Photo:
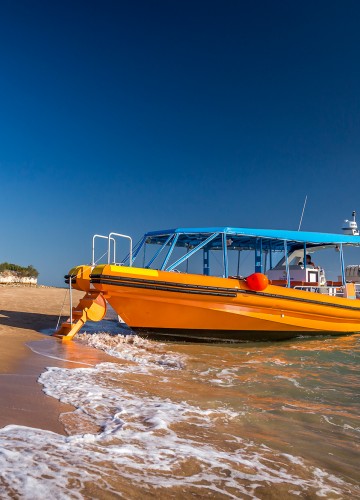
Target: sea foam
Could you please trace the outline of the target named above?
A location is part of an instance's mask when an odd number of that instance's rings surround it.
[[[186,357],[175,353],[165,351],[164,344],[152,342],[136,335],[129,335],[113,334],[106,332],[98,332],[95,334],[85,332],[77,337],[79,341],[88,345],[102,350],[111,356],[129,361],[133,361],[140,364],[167,368],[178,369],[184,368],[186,361]]]
[[[102,363],[92,367],[70,369],[50,366],[40,377],[39,381],[47,395],[74,406],[75,410],[61,416],[69,436],[62,436],[48,431],[17,426],[8,426],[0,430],[0,482],[1,498],[33,499],[35,491],[37,499],[65,499],[121,497],[140,498],[157,495],[164,497],[204,496],[215,498],[264,498],[269,491],[280,497],[298,496],[342,498],[346,496],[353,497],[360,493],[358,488],[297,456],[281,452],[257,442],[242,438],[240,433],[233,432],[240,414],[222,403],[214,401],[197,405],[182,400],[176,392],[167,397],[158,396],[147,389],[150,384],[167,387],[167,376],[179,377],[186,368],[186,358],[143,339],[127,339],[106,334],[84,335],[82,341],[89,345],[93,345],[123,361]],[[219,381],[235,375],[230,371],[222,370]]]

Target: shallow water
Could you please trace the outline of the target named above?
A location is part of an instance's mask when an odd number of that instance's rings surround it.
[[[8,426],[0,431],[0,498],[33,498],[36,490],[36,498],[182,498],[189,496],[196,498],[360,498],[359,461],[360,407],[359,384],[360,335],[333,338],[301,339],[278,343],[251,343],[239,345],[163,344],[134,337],[124,337],[95,332],[94,327],[91,334],[81,335],[70,351],[59,342],[36,343],[39,353],[57,358],[78,359],[76,352],[81,342],[112,355],[114,361],[93,365],[91,359],[81,368],[59,368],[50,366],[39,380],[46,394],[74,406],[77,410],[60,416],[69,436],[18,426]],[[118,330],[113,322],[100,325],[108,330]]]

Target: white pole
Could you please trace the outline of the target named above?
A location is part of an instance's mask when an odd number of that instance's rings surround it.
[[[70,301],[70,322],[72,325],[73,320],[72,315],[72,283],[72,278],[70,274],[69,281],[69,285]]]
[[[307,200],[307,195],[306,195],[304,203],[302,212],[299,225],[298,230],[299,232],[300,230],[301,226],[304,213]]]

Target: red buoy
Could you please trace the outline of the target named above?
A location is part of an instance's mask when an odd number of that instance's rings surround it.
[[[253,273],[246,278],[246,282],[250,289],[256,291],[262,291],[266,289],[269,283],[267,276],[261,273]]]

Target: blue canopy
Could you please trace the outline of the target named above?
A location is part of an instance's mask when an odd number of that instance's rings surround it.
[[[253,250],[257,245],[257,240],[261,239],[263,250],[267,249],[276,250],[283,250],[285,240],[290,249],[300,248],[305,242],[309,247],[327,245],[353,245],[360,246],[360,236],[354,236],[339,234],[311,232],[280,230],[225,227],[207,227],[203,228],[183,228],[167,229],[145,233],[146,242],[154,244],[164,244],[171,235],[178,234],[176,246],[193,247],[206,240],[211,234],[220,233],[207,245],[211,249],[220,249],[222,246],[222,235],[225,234],[227,238],[227,248],[230,250]]]

